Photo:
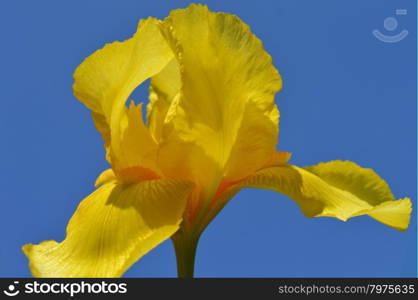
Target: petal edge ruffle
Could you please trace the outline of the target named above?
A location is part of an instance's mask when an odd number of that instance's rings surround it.
[[[411,201],[408,197],[396,201],[387,184],[374,172],[370,169],[362,168],[352,162],[332,161],[305,168],[300,168],[293,165],[286,165],[262,169],[237,185],[241,187],[253,187],[273,190],[286,195],[295,201],[307,217],[316,217],[323,216],[334,217],[344,221],[352,217],[362,215],[368,215],[376,220],[396,229],[402,231],[406,230],[410,221],[411,207]]]
[[[46,241],[36,245],[28,244],[22,247],[23,251],[29,260],[32,274],[37,277],[119,277],[135,262],[146,253],[163,241],[167,239],[178,230],[186,202],[192,186],[189,182],[170,180],[150,180],[135,184],[119,184],[114,181],[103,185],[82,201],[68,224],[66,237],[62,242]]]

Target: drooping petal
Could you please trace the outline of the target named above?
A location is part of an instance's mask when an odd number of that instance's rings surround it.
[[[322,216],[335,217],[344,221],[354,216],[367,215],[389,226],[402,231],[408,227],[411,211],[411,202],[409,198],[395,199],[388,186],[373,170],[362,168],[352,162],[346,161],[332,161],[305,168],[301,168],[291,165],[286,165],[262,169],[254,175],[249,177],[231,189],[230,193],[235,192],[240,188],[247,187],[270,189],[289,196],[296,202],[307,217],[317,217]]]
[[[136,113],[134,108],[126,109],[125,104],[129,96],[138,85],[159,72],[173,59],[173,52],[161,34],[159,21],[152,18],[140,22],[137,31],[133,37],[123,42],[115,42],[107,45],[90,56],[77,68],[74,74],[75,81],[73,87],[75,96],[93,112],[93,117],[96,127],[102,133],[107,150],[111,146],[111,155],[107,155],[113,165],[119,164],[119,168],[129,167],[137,163],[132,157],[139,158],[144,152],[132,156],[132,151],[139,150],[146,146],[151,148],[155,146],[150,134],[140,129],[132,129],[129,125],[135,126],[142,122],[142,117],[135,121],[130,118],[130,113]],[[134,141],[128,139],[134,136],[144,138],[135,142],[145,146],[133,149],[129,148]]]
[[[37,277],[117,277],[122,275],[132,264],[149,251],[176,232],[180,224],[187,197],[191,189],[191,185],[185,181],[151,180],[135,184],[125,185],[119,184],[115,181],[106,183],[82,201],[68,224],[66,239],[60,243],[51,240],[43,242],[37,245],[29,244],[23,246],[23,250],[30,262],[30,267],[33,275]]]
[[[176,53],[181,79],[180,93],[170,103],[165,119],[159,156],[159,162],[166,175],[174,177],[178,175],[187,176],[200,184],[204,190],[215,192],[221,179],[234,180],[247,176],[262,166],[274,151],[278,133],[278,111],[274,101],[274,95],[281,87],[281,78],[272,64],[271,58],[263,49],[261,41],[252,34],[248,26],[237,17],[229,14],[210,12],[206,6],[192,5],[188,8],[173,11],[163,23],[166,29],[166,36],[172,35],[172,48]]]

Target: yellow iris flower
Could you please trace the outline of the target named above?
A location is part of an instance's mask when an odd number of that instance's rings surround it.
[[[395,200],[386,182],[370,169],[365,169],[350,161],[333,161],[302,168],[288,163],[290,153],[277,151],[279,111],[273,99],[282,86],[281,77],[273,65],[270,55],[263,50],[262,43],[239,18],[231,14],[210,12],[206,6],[192,5],[188,8],[175,10],[163,21],[152,18],[140,21],[137,31],[129,40],[109,44],[88,57],[75,71],[74,95],[91,110],[94,123],[103,138],[110,169],[103,172],[96,181],[96,190],[81,202],[68,224],[66,237],[61,243],[51,240],[23,246],[23,250],[29,260],[32,274],[38,277],[119,277],[142,256],[168,238],[172,238],[176,252],[179,277],[192,276],[195,251],[199,237],[205,228],[229,200],[240,190],[247,187],[270,189],[286,195],[295,200],[306,217],[324,216],[337,218],[344,221],[354,216],[367,215],[384,224],[402,231],[408,227],[411,211],[410,198]],[[127,107],[126,102],[135,88],[151,77],[150,92],[146,124],[142,119],[142,106],[131,102]]]

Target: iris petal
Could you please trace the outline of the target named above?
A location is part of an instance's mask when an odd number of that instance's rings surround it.
[[[30,267],[33,275],[37,277],[119,277],[138,259],[177,231],[181,220],[187,197],[191,189],[191,185],[183,181],[153,180],[129,185],[121,185],[114,181],[103,185],[82,201],[68,224],[66,239],[60,243],[51,240],[43,242],[37,245],[28,244],[22,248],[30,262]]]
[[[142,147],[152,148],[156,146],[149,133],[137,128],[129,128],[132,122],[134,127],[143,121],[139,117],[137,122],[129,116],[136,109],[132,107],[127,109],[125,104],[129,96],[138,85],[159,72],[173,59],[173,52],[160,32],[160,22],[152,18],[140,21],[137,31],[133,37],[123,42],[115,42],[107,45],[90,56],[77,68],[74,74],[75,81],[73,87],[75,96],[91,110],[96,127],[102,134],[107,148],[111,153],[107,155],[114,167],[120,168],[129,167],[139,162],[134,160],[142,156],[143,152],[132,156],[132,151],[141,151]],[[132,149],[133,140],[128,139],[133,136],[140,139],[141,147]]]
[[[396,200],[385,181],[370,169],[362,168],[354,163],[347,161],[332,161],[305,168],[301,168],[291,165],[286,165],[262,169],[255,174],[242,181],[235,190],[239,187],[249,187],[269,189],[285,194],[296,202],[307,217],[314,217],[323,216],[334,217],[344,221],[354,216],[367,215],[389,226],[402,231],[408,227],[411,211],[411,202],[409,198]]]
[[[150,89],[149,103],[147,107],[147,123],[152,135],[157,142],[161,141],[163,125],[169,108],[176,95],[179,93],[181,85],[180,71],[178,62],[176,59],[172,59],[172,61],[158,74],[152,77]]]
[[[281,87],[281,79],[273,64],[270,56],[264,51],[261,41],[253,35],[248,26],[237,17],[229,14],[210,12],[206,6],[192,5],[186,9],[174,10],[162,24],[166,29],[166,36],[172,36],[172,44],[179,65],[181,84],[179,93],[171,102],[164,121],[159,158],[159,164],[168,177],[184,176],[198,183],[205,190],[214,193],[221,179],[236,180],[247,176],[262,166],[276,149],[279,111],[274,103],[274,95]],[[245,164],[240,163],[245,160]]]

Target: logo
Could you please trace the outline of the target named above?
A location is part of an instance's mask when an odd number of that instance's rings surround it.
[[[383,42],[390,43],[396,43],[404,39],[409,34],[408,30],[403,30],[397,34],[393,35],[388,35],[383,33],[376,29],[372,31],[373,35],[378,39]],[[383,25],[384,25],[385,30],[388,32],[392,32],[396,30],[398,26],[398,22],[396,18],[392,17],[387,17],[384,21]],[[405,9],[397,9],[396,11],[396,15],[407,15],[407,10]]]
[[[3,292],[6,296],[13,297],[22,294],[65,294],[72,297],[78,294],[127,294],[127,283],[121,282],[104,282],[106,281],[88,282],[83,281],[77,282],[39,282],[35,280],[33,281],[24,283],[20,283],[19,289],[18,287],[19,281],[14,281],[13,284],[9,284]]]
[[[18,295],[20,292],[20,291],[16,289],[16,285],[20,282],[18,281],[14,281],[14,284],[10,284],[8,287],[8,289],[3,291],[5,295],[13,297],[14,296]]]

